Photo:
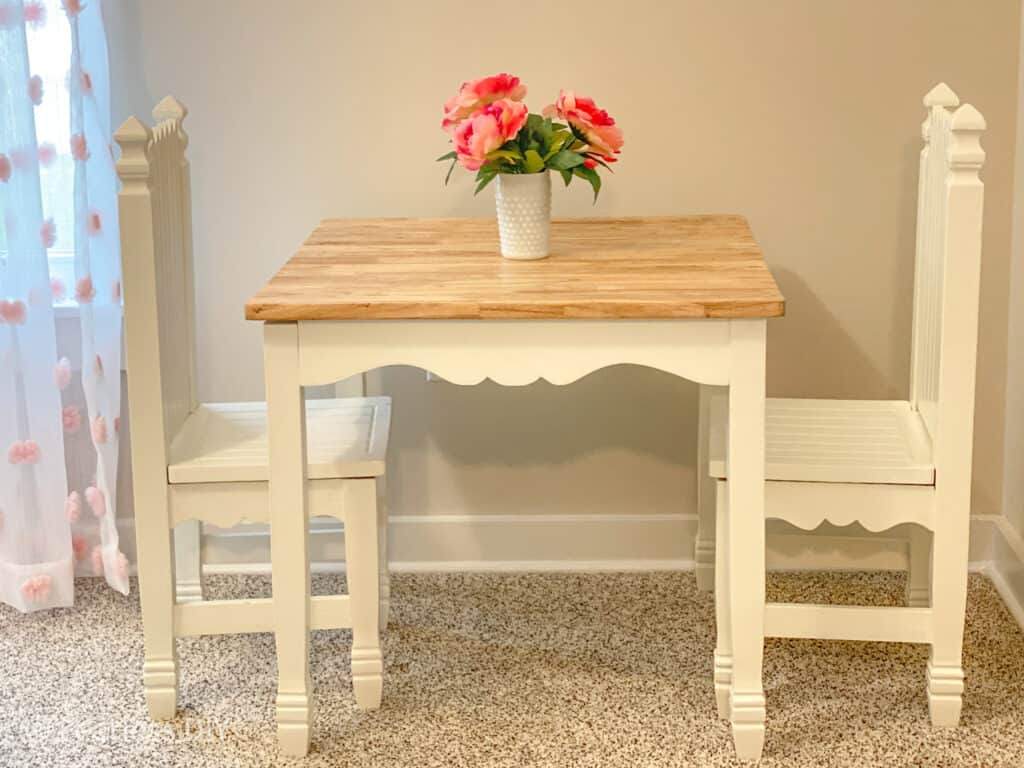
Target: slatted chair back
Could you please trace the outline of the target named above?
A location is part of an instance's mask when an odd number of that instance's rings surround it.
[[[133,428],[133,453],[143,451],[166,476],[167,452],[171,440],[197,405],[194,346],[195,339],[190,178],[190,168],[185,152],[189,140],[182,125],[188,110],[170,95],[158,104],[153,113],[156,123],[152,129],[132,116],[114,134],[122,152],[116,167],[122,186],[119,196],[129,394]]]
[[[970,104],[961,105],[950,87],[940,83],[923,100],[929,113],[922,127],[924,143],[920,159],[914,301],[911,394],[912,405],[919,412],[931,438],[938,483],[958,485],[969,493],[972,443],[981,257],[983,184],[978,176],[985,156],[979,140],[986,124],[981,114]]]

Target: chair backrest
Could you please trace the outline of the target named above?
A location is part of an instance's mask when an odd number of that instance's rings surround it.
[[[924,145],[920,159],[913,324],[911,399],[931,436],[937,474],[954,468],[961,475],[966,467],[968,488],[972,445],[981,255],[983,188],[979,175],[985,156],[979,140],[986,124],[981,114],[969,103],[959,107],[959,99],[947,85],[941,83],[928,93],[923,102],[929,113],[922,127]]]
[[[129,118],[113,136],[122,149],[116,168],[122,185],[119,195],[127,363],[132,429],[133,453],[143,449],[140,440],[148,444],[147,454],[166,463],[167,447],[197,404],[194,356],[194,312],[190,172],[185,152],[189,139],[181,126],[188,110],[170,95],[159,103],[152,114],[156,123],[152,130],[135,117]],[[159,411],[160,419],[141,411]],[[145,429],[133,428],[145,422]]]

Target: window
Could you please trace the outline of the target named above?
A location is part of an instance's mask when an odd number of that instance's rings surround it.
[[[50,18],[43,24],[27,24],[28,51],[31,73],[41,78],[44,90],[41,102],[34,110],[37,142],[40,152],[40,176],[44,219],[52,218],[56,226],[56,243],[49,249],[50,275],[63,281],[66,286],[74,286],[74,161],[70,153],[70,107],[67,88],[72,52],[71,29],[62,13],[55,13],[61,6],[49,4]]]

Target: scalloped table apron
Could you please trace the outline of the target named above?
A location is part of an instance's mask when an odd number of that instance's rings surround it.
[[[302,387],[328,384],[382,366],[405,364],[427,369],[454,383],[471,384],[490,378],[503,385],[524,385],[541,378],[561,386],[606,366],[625,363],[649,366],[704,384],[729,388],[729,605],[735,641],[731,696],[731,725],[738,758],[758,759],[764,742],[765,705],[762,682],[765,590],[764,443],[766,319],[783,315],[784,301],[745,219],[739,215],[563,219],[552,222],[550,259],[514,262],[500,257],[495,219],[343,219],[322,221],[300,249],[246,305],[246,319],[263,322],[270,457],[270,499],[273,536],[284,538],[290,558],[272,565],[291,583],[308,583],[306,521],[305,461]],[[309,731],[311,714],[308,666],[309,601],[296,601],[278,606],[275,618],[279,649],[278,727]]]

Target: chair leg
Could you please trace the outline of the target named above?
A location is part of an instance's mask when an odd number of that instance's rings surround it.
[[[144,640],[143,685],[145,698],[150,715],[154,720],[169,720],[175,717],[178,685],[178,671],[174,627],[174,576],[171,531],[164,518],[141,522],[137,527],[138,573]],[[135,497],[141,499],[145,496],[137,490]],[[136,483],[141,484],[142,480],[137,478]]]
[[[714,654],[714,684],[718,716],[727,720],[731,717],[730,702],[730,691],[732,683],[732,651],[731,622],[729,610],[728,555],[729,550],[727,544],[728,526],[727,490],[725,481],[721,481],[717,483],[716,502],[716,523],[717,539],[715,549],[715,587],[714,591],[716,612],[716,646]]]
[[[308,502],[305,475],[306,457],[305,410],[302,390],[298,376],[298,338],[296,325],[265,323],[264,344],[270,470],[269,485],[271,529],[271,558],[275,640],[278,666],[278,689],[276,703],[279,749],[284,755],[301,756],[308,752],[313,714],[312,688],[309,671],[310,607],[310,574],[308,548]]]
[[[176,596],[179,603],[203,601],[203,587],[201,549],[202,526],[199,520],[188,520],[178,524],[174,531],[176,587]]]
[[[699,385],[699,417],[697,463],[697,494],[698,526],[695,542],[694,555],[697,589],[703,591],[710,591],[715,588],[715,566],[717,561],[715,551],[715,504],[714,479],[708,475],[708,446],[710,426],[710,402],[714,389],[708,385]]]
[[[919,526],[914,526],[909,539],[909,566],[907,580],[906,602],[908,607],[930,607],[930,579],[931,535],[929,531]]]
[[[384,478],[377,478],[377,506],[379,547],[380,595],[380,610],[379,623],[382,630],[388,626],[390,615],[390,577],[387,540],[388,529],[386,504],[383,490]]]
[[[380,615],[380,583],[377,504],[374,479],[348,481],[345,486],[347,492],[345,502],[345,548],[352,623],[352,652],[351,656],[353,689],[357,706],[362,709],[375,709],[381,705],[383,680],[383,658],[380,641],[379,619]]]
[[[964,685],[964,674],[962,664],[962,650],[967,591],[968,541],[966,526],[953,526],[940,524],[934,534],[931,556],[933,629],[933,641],[927,672],[929,707],[932,724],[937,727],[954,727],[959,723]]]

